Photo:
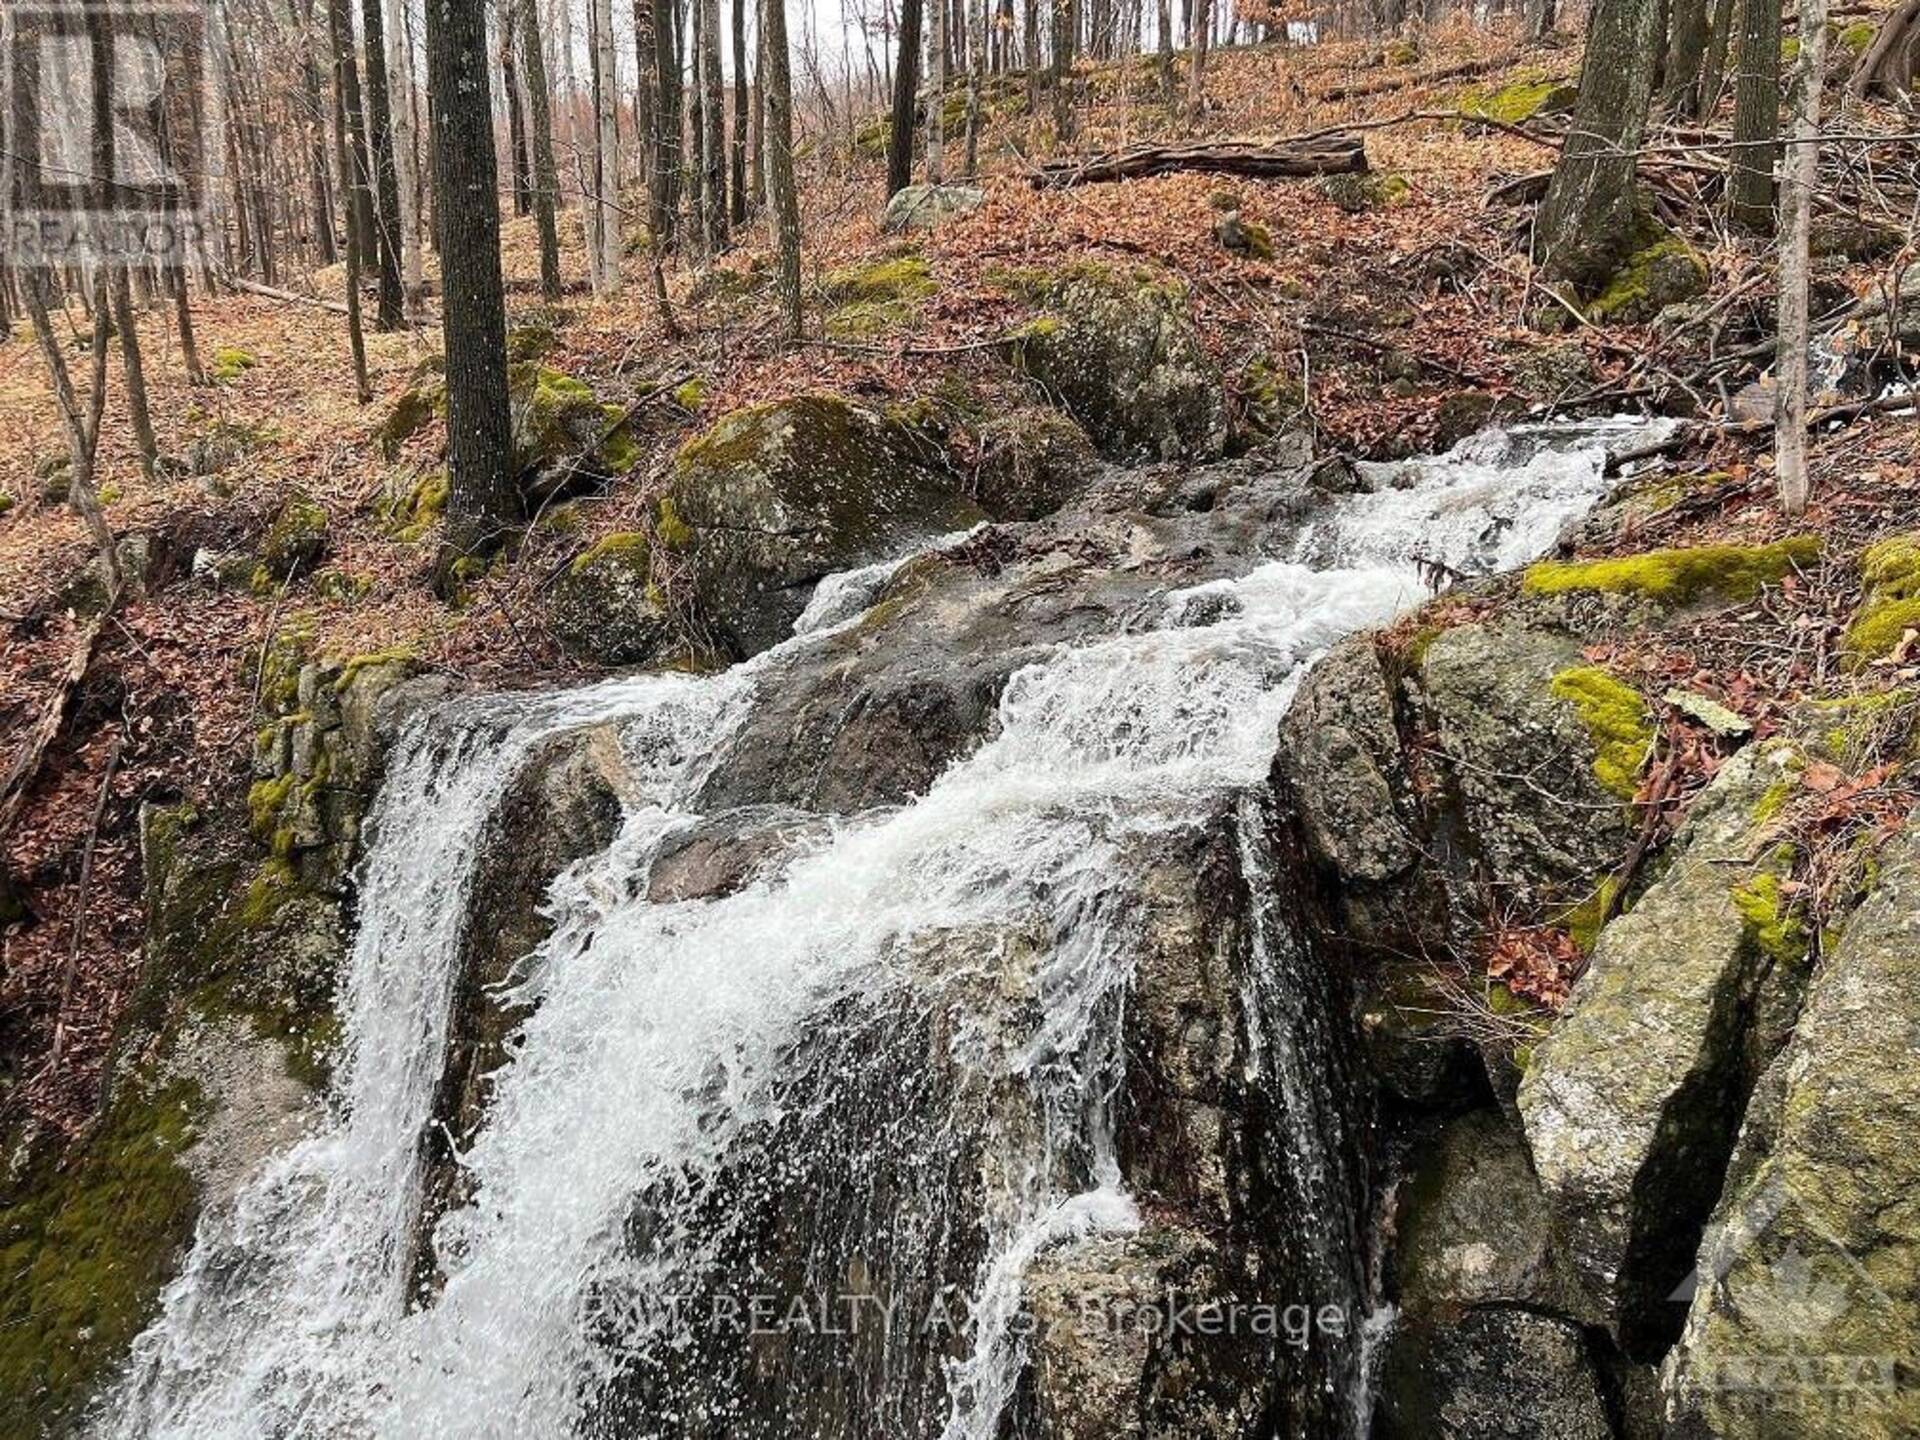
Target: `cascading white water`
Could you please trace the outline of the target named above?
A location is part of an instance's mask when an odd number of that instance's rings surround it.
[[[1012,1325],[1027,1260],[1059,1238],[1139,1224],[1115,1162],[1108,1104],[1118,1080],[1131,920],[1121,853],[1129,839],[1185,824],[1213,798],[1258,784],[1269,766],[1278,722],[1308,661],[1341,635],[1387,620],[1425,595],[1418,558],[1469,572],[1523,563],[1603,492],[1604,445],[1644,438],[1645,426],[1621,422],[1571,435],[1490,432],[1434,462],[1367,473],[1373,492],[1345,498],[1302,535],[1295,559],[1169,595],[1151,629],[1059,652],[1011,677],[990,739],[910,805],[840,821],[775,879],[720,899],[656,905],[638,884],[662,841],[692,820],[691,796],[780,651],[717,677],[646,676],[559,694],[456,700],[413,725],[396,748],[371,827],[358,937],[339,998],[345,1036],[330,1124],[275,1161],[230,1209],[204,1216],[190,1259],[96,1426],[117,1437],[557,1437],[574,1433],[611,1377],[606,1317],[657,1311],[691,1275],[722,1262],[727,1226],[712,1227],[711,1190],[744,1170],[742,1154],[787,1124],[781,1069],[824,1027],[871,1023],[884,1006],[955,1014],[954,1063],[1024,1088],[1039,1119],[995,1173],[964,1350],[947,1375],[946,1440],[991,1440],[1022,1361]],[[516,996],[532,1007],[470,1148],[471,1203],[441,1219],[434,1240],[446,1283],[431,1303],[408,1309],[408,1253],[420,1206],[420,1142],[444,1060],[467,885],[488,816],[529,754],[558,732],[614,721],[637,783],[617,840],[555,882],[552,937],[521,966]],[[920,937],[997,928],[1042,932],[1031,1018],[969,1017],[968,977],[913,963]],[[866,585],[826,586],[789,647],[819,643]],[[658,1195],[645,1245],[630,1241],[635,1196]]]

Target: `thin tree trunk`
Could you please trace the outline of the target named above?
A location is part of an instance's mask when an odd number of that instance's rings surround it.
[[[652,137],[653,152],[649,193],[653,233],[659,245],[670,246],[674,243],[678,194],[681,123],[681,108],[673,0],[650,0],[656,101]]]
[[[784,0],[761,0],[763,83],[766,95],[766,166],[778,257],[778,286],[788,337],[797,341],[803,334],[800,252],[800,222],[792,150],[792,92],[788,41],[784,13]],[[912,67],[903,48],[901,70],[910,71]]]
[[[58,407],[69,436],[69,503],[82,517],[98,549],[110,596],[116,599],[125,581],[116,541],[105,519],[94,483],[94,466],[105,395],[106,357],[108,342],[108,303],[103,278],[96,283],[92,350],[92,387],[84,407],[78,396],[48,314],[45,271],[30,268],[22,274],[23,299],[49,373]]]
[[[1209,45],[1212,16],[1212,0],[1195,0],[1188,104],[1189,124],[1197,126],[1203,121],[1205,109],[1205,68]]]
[[[929,183],[939,185],[943,180],[945,127],[945,98],[948,58],[948,12],[946,0],[930,0],[932,8],[932,27],[929,46],[932,73],[929,79],[927,105],[926,175]]]
[[[1663,104],[1670,113],[1688,115],[1696,113],[1699,100],[1702,69],[1706,51],[1710,19],[1709,0],[1672,0],[1663,91]]]
[[[345,142],[342,179],[349,204],[348,218],[357,230],[363,262],[378,247],[371,180],[357,61],[354,53],[352,24],[347,0],[328,0],[329,22],[335,53],[335,82]],[[255,205],[256,215],[262,207]]]
[[[303,0],[301,15],[301,72],[303,96],[307,109],[303,126],[308,139],[312,220],[318,265],[327,266],[337,263],[339,256],[334,233],[326,139],[329,128],[313,48],[317,43],[311,0]]]
[[[748,149],[748,181],[750,193],[750,208],[761,209],[767,204],[765,170],[765,136],[764,45],[757,34],[754,49],[754,69],[749,117],[750,133]]]
[[[887,192],[889,197],[911,183],[914,138],[918,100],[918,63],[921,44],[922,0],[902,0],[888,149]],[[787,100],[789,125],[791,121],[791,93],[789,88]],[[768,50],[769,65],[776,60],[771,45]],[[779,62],[784,68],[788,62],[782,58]]]
[[[170,272],[170,285],[174,302],[177,334],[183,365],[191,384],[202,385],[207,384],[207,377],[198,354],[191,308],[188,279],[184,266],[174,265]]]
[[[359,227],[351,220],[355,209],[350,192],[347,206],[348,222],[345,228],[345,275],[349,346],[358,403],[365,404],[371,400],[372,392],[366,360],[361,295],[363,252]],[[352,64],[352,50],[345,42],[337,25],[332,32],[335,48],[335,93],[344,95],[341,71]],[[347,149],[347,133],[344,119],[336,127],[336,149],[342,183],[351,187],[353,168]],[[339,0],[329,0],[330,15],[338,16],[344,13]]]
[[[128,269],[124,266],[115,266],[111,284],[114,325],[119,330],[128,401],[129,418],[144,478],[150,483],[157,479],[158,448],[150,413],[135,313],[131,298]]]
[[[1699,118],[1708,118],[1717,107],[1722,95],[1736,9],[1735,0],[1714,0],[1706,54],[1703,62],[1701,82],[1694,113]]]
[[[1631,247],[1637,224],[1634,189],[1635,154],[1645,133],[1653,79],[1659,9],[1656,0],[1596,0],[1573,122],[1538,218],[1535,244],[1548,273],[1581,285],[1596,285],[1610,275]]]
[[[745,0],[732,0],[732,28],[734,73],[733,94],[733,131],[731,139],[730,212],[732,222],[736,227],[745,224],[748,211],[747,178],[747,152],[749,111]]]
[[[362,18],[365,46],[365,87],[367,107],[368,145],[375,210],[379,279],[376,324],[383,331],[395,330],[403,323],[403,293],[401,276],[399,207],[386,70],[386,52],[380,0],[362,0]]]
[[[386,0],[385,46],[392,142],[397,193],[403,289],[409,302],[417,306],[422,300],[425,286],[420,201],[420,184],[415,115],[415,88],[404,0]]]
[[[653,170],[656,160],[653,140],[655,123],[656,87],[654,79],[654,50],[652,8],[648,0],[633,0],[633,7],[636,77],[634,101],[635,143],[640,159],[640,168],[647,182],[650,203],[653,192]],[[652,231],[651,243],[658,245],[658,231]]]
[[[594,54],[595,147],[593,221],[589,231],[596,249],[594,270],[598,275],[599,292],[610,296],[620,288],[621,245],[618,195],[617,94],[611,0],[590,0],[591,29]]]
[[[982,95],[987,59],[987,0],[968,0],[970,28],[966,127],[965,174],[970,180],[978,174],[979,135],[982,117]]]
[[[1808,367],[1809,245],[1812,194],[1818,177],[1819,123],[1826,50],[1826,0],[1799,0],[1800,49],[1796,62],[1791,139],[1786,163],[1779,264],[1779,307],[1777,360],[1776,471],[1782,507],[1791,516],[1805,510],[1809,493],[1806,453],[1806,419]]]
[[[506,35],[500,46],[501,77],[508,115],[508,138],[513,206],[516,215],[530,214],[532,207],[532,186],[530,150],[526,119],[514,59],[514,25],[511,4],[505,16]]]
[[[726,248],[728,238],[727,169],[724,79],[722,74],[719,0],[698,0],[701,11],[701,53],[703,136],[701,150],[704,164],[707,238],[710,253],[717,254]]]
[[[1728,182],[1729,217],[1733,224],[1755,234],[1772,233],[1774,222],[1774,167],[1779,134],[1780,0],[1743,0],[1735,79],[1734,145]]]
[[[533,150],[534,211],[539,244],[542,297],[550,301],[561,298],[562,288],[558,254],[556,207],[558,200],[558,184],[553,145],[549,88],[541,44],[537,0],[516,0],[521,46],[521,66],[527,82],[530,134]]]
[[[444,290],[442,320],[448,406],[449,513],[440,573],[443,589],[459,560],[491,553],[517,512],[505,365],[505,318],[499,247],[499,218],[484,0],[429,0],[427,7],[428,88],[432,99],[432,148]]]
[[[1171,0],[1157,0],[1157,71],[1163,99],[1171,106],[1175,95],[1175,81],[1173,57],[1172,31],[1173,17]]]

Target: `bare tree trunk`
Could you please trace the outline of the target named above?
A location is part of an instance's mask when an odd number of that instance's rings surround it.
[[[1819,154],[1819,124],[1826,49],[1826,0],[1799,0],[1800,51],[1797,57],[1791,137],[1785,172],[1779,264],[1779,307],[1777,360],[1776,471],[1782,508],[1791,516],[1803,513],[1809,493],[1806,453],[1809,281],[1809,241],[1812,194],[1817,181]]]
[[[1205,110],[1205,64],[1208,50],[1212,16],[1212,0],[1195,0],[1188,106],[1190,124],[1198,126],[1203,119]]]
[[[369,403],[372,394],[366,361],[360,289],[365,249],[362,229],[355,219],[362,207],[358,178],[364,174],[353,157],[349,115],[350,75],[354,65],[350,22],[343,0],[329,0],[328,6],[334,63],[334,89],[339,102],[336,108],[336,159],[346,204],[345,247],[346,289],[349,346],[359,404]]]
[[[969,0],[970,35],[966,125],[965,174],[970,180],[978,174],[979,134],[982,116],[982,94],[987,58],[987,0]]]
[[[1735,79],[1734,146],[1728,183],[1729,217],[1733,224],[1756,234],[1772,233],[1774,222],[1774,166],[1779,134],[1780,0],[1743,0]]]
[[[718,254],[725,249],[728,241],[727,170],[724,79],[722,74],[719,0],[697,0],[701,9],[701,58],[703,135],[701,149],[705,173],[707,241],[710,253]]]
[[[1023,45],[1026,70],[1026,89],[1027,113],[1029,117],[1036,117],[1040,111],[1041,68],[1041,48],[1039,14],[1040,0],[1024,0],[1024,13]]]
[[[92,388],[83,408],[49,318],[44,270],[28,269],[22,272],[22,288],[26,308],[50,375],[57,405],[69,436],[69,503],[82,517],[99,551],[110,595],[116,599],[125,581],[116,541],[104,517],[94,482],[94,465],[104,404],[108,337],[108,303],[103,277],[96,282],[92,350]]]
[[[590,241],[594,252],[590,270],[598,293],[609,296],[619,290],[621,248],[618,196],[617,97],[611,0],[590,0],[590,28],[594,60],[593,91],[595,110],[595,137],[594,172],[595,192],[591,207]]]
[[[1157,71],[1163,99],[1171,106],[1175,95],[1175,85],[1172,36],[1173,17],[1171,0],[1157,0]]]
[[[888,155],[887,190],[889,197],[911,183],[913,147],[918,99],[918,63],[921,44],[922,0],[902,0],[894,83]],[[789,80],[787,121],[791,124],[791,93]],[[769,66],[776,60],[770,45],[768,51]]]
[[[1703,64],[1706,52],[1710,19],[1709,0],[1672,0],[1662,98],[1664,106],[1670,113],[1688,115],[1697,113]]]
[[[652,135],[653,153],[649,193],[653,232],[659,244],[670,247],[674,242],[679,183],[681,104],[673,0],[651,0],[655,93],[655,127]]]
[[[1713,0],[1712,16],[1709,28],[1706,53],[1703,61],[1700,88],[1694,111],[1696,117],[1705,118],[1713,113],[1722,96],[1736,8],[1734,0]]]
[[[1527,0],[1525,12],[1526,33],[1529,40],[1536,41],[1542,40],[1553,31],[1557,22],[1557,0]]]
[[[398,194],[392,136],[381,0],[363,0],[362,9],[365,55],[368,144],[378,246],[379,283],[376,324],[383,331],[395,330],[403,323],[403,294],[401,276]]]
[[[530,137],[533,146],[534,210],[539,243],[542,298],[558,301],[562,294],[557,233],[558,176],[554,157],[549,88],[541,42],[537,0],[515,0],[521,44],[521,66],[527,82]]]
[[[207,377],[198,355],[190,302],[188,278],[184,266],[177,264],[170,267],[169,281],[174,303],[178,339],[183,365],[191,384],[202,385],[207,384]]]
[[[649,202],[653,193],[653,168],[655,161],[653,141],[655,123],[656,88],[653,71],[654,61],[653,18],[650,0],[633,0],[636,81],[634,98],[635,144],[640,156],[640,168],[648,184]],[[657,232],[650,232],[651,243],[658,244]],[[652,214],[650,202],[649,220]]]
[[[744,225],[748,215],[747,170],[748,115],[749,107],[745,0],[732,0],[733,75],[733,131],[731,139],[730,214],[733,226]]]
[[[509,164],[514,211],[516,215],[530,214],[532,207],[532,187],[530,149],[520,83],[516,72],[513,5],[504,6],[503,27],[506,32],[499,47],[502,86],[507,107]]]
[[[751,209],[762,209],[767,203],[765,168],[765,97],[764,44],[757,32],[754,50],[754,71],[752,80],[748,156],[749,205]]]
[[[449,511],[440,571],[443,589],[460,559],[485,555],[494,549],[519,508],[511,450],[505,358],[505,314],[499,250],[499,218],[484,0],[434,0],[426,6],[429,95],[433,98],[432,148],[444,285],[442,321],[448,405]]]
[[[326,141],[329,128],[313,48],[317,43],[311,0],[303,0],[301,12],[301,72],[303,96],[307,109],[303,126],[308,138],[311,207],[316,259],[321,266],[332,266],[339,258],[334,235]]]
[[[385,44],[393,154],[396,180],[403,289],[410,304],[419,305],[425,289],[422,229],[419,200],[420,184],[415,117],[415,87],[404,0],[386,0]]]
[[[800,250],[800,222],[792,150],[792,92],[789,52],[783,0],[761,0],[763,68],[762,83],[766,96],[766,168],[778,257],[778,286],[788,339],[799,340],[803,334]],[[900,68],[905,73],[913,69],[903,48]]]
[[[932,0],[932,25],[929,43],[931,72],[928,86],[927,113],[926,172],[928,183],[939,185],[943,179],[945,128],[945,96],[948,56],[948,14],[946,0]]]
[[[348,0],[328,0],[329,23],[335,52],[335,85],[345,149],[341,162],[343,183],[348,203],[348,222],[356,228],[363,261],[379,248],[357,61],[353,46],[353,29]],[[256,220],[264,207],[255,203]]]
[[[1634,157],[1645,131],[1653,81],[1659,11],[1657,0],[1596,0],[1573,123],[1538,217],[1535,246],[1548,273],[1584,286],[1598,284],[1611,274],[1631,247],[1635,230]]]
[[[157,479],[158,448],[150,414],[135,313],[131,298],[128,272],[125,266],[115,266],[111,284],[114,323],[120,334],[130,422],[144,478],[150,483]]]

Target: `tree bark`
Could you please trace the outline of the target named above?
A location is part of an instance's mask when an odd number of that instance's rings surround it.
[[[593,248],[593,263],[590,268],[598,294],[611,295],[620,289],[621,238],[618,195],[617,94],[611,0],[590,0],[590,27],[593,49],[593,95],[595,110],[594,195],[591,208],[590,241]]]
[[[378,249],[378,239],[357,60],[355,56],[349,0],[328,0],[329,26],[335,53],[335,86],[344,147],[341,178],[348,202],[347,221],[355,227],[363,260]],[[263,207],[255,203],[256,221]]]
[[[1672,0],[1663,91],[1663,105],[1671,114],[1697,115],[1710,20],[1709,0]]]
[[[501,76],[508,114],[508,139],[513,207],[516,215],[530,214],[532,207],[532,189],[530,147],[520,85],[513,56],[515,47],[513,36],[516,27],[513,16],[513,6],[508,4],[505,16],[507,34],[500,45]]]
[[[1780,0],[1743,0],[1735,78],[1734,146],[1728,180],[1729,218],[1734,225],[1755,234],[1771,234],[1774,224],[1774,169],[1779,134]]]
[[[339,256],[334,234],[326,140],[328,127],[317,65],[314,59],[313,48],[316,42],[312,0],[303,0],[301,15],[301,72],[303,95],[307,111],[304,120],[309,152],[310,201],[317,263],[324,267],[337,263]]]
[[[649,178],[653,233],[662,246],[671,246],[675,238],[679,184],[680,137],[682,126],[674,0],[651,0],[655,94],[655,123],[652,136],[653,160]]]
[[[724,250],[728,242],[727,169],[724,80],[722,72],[719,0],[696,0],[701,10],[702,141],[701,149],[704,171],[705,212],[708,250],[715,255]]]
[[[385,44],[392,143],[397,190],[403,290],[409,303],[419,306],[425,290],[419,167],[415,115],[416,93],[404,0],[386,0]]]
[[[125,266],[115,266],[112,282],[113,321],[120,334],[124,374],[127,391],[129,418],[144,478],[150,483],[157,478],[158,448],[149,409],[135,312],[131,297],[128,271]]]
[[[783,9],[785,0],[761,0],[763,66],[762,84],[766,97],[766,169],[778,258],[778,287],[788,338],[798,341],[803,333],[800,251],[800,222],[792,150],[792,90],[788,40]],[[900,69],[912,69],[903,51]]]
[[[403,293],[401,273],[399,205],[386,70],[386,55],[381,0],[363,0],[362,13],[365,53],[368,144],[375,209],[379,278],[376,323],[381,331],[395,330],[403,323]]]
[[[730,218],[735,227],[745,224],[748,214],[747,155],[749,108],[745,0],[733,0],[731,13],[734,69],[733,90],[733,131],[731,139]]]
[[[948,17],[946,0],[932,0],[932,26],[929,46],[931,70],[928,87],[927,110],[926,175],[929,183],[939,185],[943,180],[945,127],[945,94],[948,58]]]
[[[533,203],[540,255],[541,291],[544,300],[558,300],[563,293],[558,254],[557,224],[558,180],[553,147],[550,96],[541,39],[537,0],[516,0],[521,49],[521,66],[527,82],[530,136],[533,152]]]
[[[1585,287],[1603,283],[1631,249],[1637,225],[1634,156],[1645,134],[1655,64],[1659,10],[1657,0],[1596,0],[1573,123],[1539,215],[1535,244],[1547,273]]]
[[[428,83],[432,103],[432,148],[444,290],[442,321],[448,408],[449,509],[439,576],[444,589],[458,560],[490,553],[517,514],[507,397],[504,298],[499,251],[499,218],[484,0],[426,0]]]
[[[900,22],[888,151],[887,192],[889,197],[910,184],[912,175],[913,146],[918,98],[918,62],[921,45],[922,0],[901,0]],[[768,49],[769,65],[776,62],[771,44]],[[789,124],[791,98],[789,81],[788,101]]]
[[[969,55],[966,121],[965,176],[970,179],[978,175],[979,134],[982,117],[982,95],[987,59],[987,0],[968,0],[969,20]]]
[[[103,278],[96,283],[94,322],[91,353],[92,387],[84,405],[79,399],[48,313],[45,271],[29,268],[22,272],[22,290],[27,311],[49,373],[57,404],[69,438],[69,503],[81,515],[98,549],[111,598],[116,600],[125,581],[116,540],[105,519],[94,482],[94,465],[104,404],[108,334],[108,301]]]
[[[1722,95],[1735,15],[1735,0],[1713,0],[1712,15],[1709,27],[1706,53],[1703,61],[1700,87],[1694,113],[1699,118],[1710,116],[1717,107]]]
[[[1853,99],[1863,100],[1877,91],[1890,99],[1898,99],[1901,92],[1911,89],[1920,57],[1920,0],[1907,0],[1886,17],[1849,77],[1848,92]]]
[[[1792,133],[1787,159],[1779,263],[1779,302],[1776,411],[1776,473],[1782,507],[1789,516],[1803,513],[1810,492],[1806,456],[1806,419],[1808,367],[1809,245],[1812,193],[1818,178],[1819,124],[1826,49],[1826,0],[1799,0],[1800,50],[1796,60]]]

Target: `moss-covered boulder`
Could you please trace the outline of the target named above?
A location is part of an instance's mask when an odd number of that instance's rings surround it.
[[[1673,862],[1632,908],[1601,930],[1589,970],[1576,987],[1567,1012],[1533,1051],[1517,1097],[1529,1145],[1567,1256],[1587,1292],[1587,1318],[1606,1325],[1631,1359],[1656,1361],[1678,1333],[1682,1312],[1668,1299],[1687,1274],[1702,1225],[1717,1195],[1747,1097],[1765,1063],[1786,1039],[1805,979],[1809,938],[1788,908],[1780,879],[1793,854],[1772,848],[1755,813],[1796,762],[1790,746],[1736,755],[1699,800],[1675,841]]]
[[[1577,97],[1577,86],[1564,80],[1541,76],[1536,71],[1494,88],[1474,87],[1464,92],[1459,99],[1460,114],[1467,119],[1492,120],[1516,125],[1535,117],[1571,114]]]
[[[260,561],[265,577],[282,582],[313,571],[328,552],[329,515],[325,509],[305,495],[295,492],[283,501],[264,538]]]
[[[1758,546],[1714,545],[1648,551],[1615,558],[1586,561],[1541,561],[1525,571],[1524,588],[1535,595],[1556,595],[1580,592],[1634,596],[1674,607],[1708,599],[1745,600],[1798,568],[1816,563],[1823,548],[1819,536],[1806,535]]]
[[[599,402],[585,382],[537,361],[524,361],[509,366],[509,415],[515,464],[522,477],[522,488],[533,503],[564,491],[576,481],[620,474],[637,462],[638,452],[624,425],[622,407]]]
[[[1750,1109],[1723,1197],[1698,1251],[1684,1332],[1661,1377],[1672,1434],[1799,1440],[1841,1436],[1888,1440],[1920,1434],[1920,1146],[1920,1068],[1913,1060],[1920,1029],[1920,835],[1909,829],[1884,852],[1877,883],[1810,984],[1793,1040],[1769,1069]]]
[[[1470,840],[1502,903],[1545,906],[1577,903],[1631,841],[1627,800],[1651,743],[1652,730],[1638,692],[1586,664],[1570,636],[1510,622],[1464,624],[1444,631],[1425,646],[1419,670],[1424,713],[1437,732],[1440,756],[1451,773]]]
[[[1647,220],[1636,238],[1635,246],[1586,307],[1589,318],[1599,323],[1645,324],[1653,321],[1665,307],[1693,300],[1706,292],[1710,277],[1706,259],[1682,238]]]
[[[1030,406],[986,422],[979,430],[973,485],[974,496],[990,516],[1002,520],[1034,520],[1055,512],[1088,486],[1097,475],[1101,463],[1090,438],[1072,418],[1045,406]]]
[[[1319,183],[1320,192],[1345,213],[1357,214],[1404,204],[1412,195],[1411,183],[1403,176],[1391,173],[1343,173],[1324,177]]]
[[[917,313],[920,302],[936,290],[926,259],[917,253],[902,253],[829,271],[821,278],[820,287],[827,305],[826,326],[829,334],[841,338],[857,338],[882,333],[909,323]]]
[[[1219,371],[1201,344],[1191,317],[1187,293],[1178,282],[1096,266],[1081,266],[1062,278],[1041,280],[1036,289],[1044,304],[1044,313],[1018,333],[1011,347],[1014,363],[1071,413],[1105,454],[1117,460],[1214,458],[1223,451],[1228,433],[1224,391]]]
[[[985,191],[975,186],[914,184],[895,192],[885,207],[880,221],[883,232],[892,233],[934,229],[951,216],[970,213],[985,204]],[[883,152],[885,142],[884,133],[879,141]]]
[[[940,534],[968,528],[986,518],[980,507],[960,493],[939,452],[918,431],[840,396],[816,394],[735,410],[679,451],[655,526],[655,539],[685,561],[701,623],[720,647],[739,658],[760,652],[787,637],[821,576],[895,555]]]
[[[1855,664],[1864,664],[1890,655],[1901,645],[1909,631],[1920,631],[1920,533],[1896,536],[1870,546],[1861,556],[1862,599],[1848,626],[1845,637],[1846,651]]]
[[[661,593],[651,577],[651,545],[644,534],[624,532],[605,537],[574,559],[552,587],[549,605],[550,622],[564,649],[576,657],[608,665],[644,664],[656,657],[672,631]]]

